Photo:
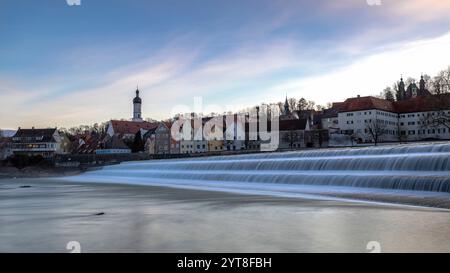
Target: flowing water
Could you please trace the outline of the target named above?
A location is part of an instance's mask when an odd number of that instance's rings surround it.
[[[327,252],[366,252],[370,242],[378,242],[383,252],[450,252],[449,210],[450,206],[450,143],[341,149],[210,157],[188,159],[129,162],[70,177],[31,179],[0,179],[0,251],[67,252],[66,243],[73,241],[79,242],[83,252]]]
[[[359,148],[335,149],[278,153],[267,153],[244,155],[209,157],[186,159],[131,162],[106,167],[101,170],[86,173],[82,175],[68,178],[73,181],[118,183],[176,187],[274,195],[319,194],[327,193],[334,196],[338,196],[344,193],[357,193],[367,199],[370,195],[383,193],[404,196],[428,196],[447,197],[450,193],[450,143],[405,145]],[[435,206],[437,204],[418,204]]]

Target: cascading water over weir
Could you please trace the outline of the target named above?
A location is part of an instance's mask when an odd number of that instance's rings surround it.
[[[406,191],[450,193],[450,144],[403,145],[359,148],[331,149],[277,153],[268,153],[166,160],[157,160],[123,163],[119,165],[109,166],[97,171],[88,172],[68,179],[84,182],[101,182],[131,184],[136,184],[242,192],[251,191],[258,193],[285,193],[294,192],[301,188],[312,187],[325,190],[330,188],[337,189],[390,190]]]

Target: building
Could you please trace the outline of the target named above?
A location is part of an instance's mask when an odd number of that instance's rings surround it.
[[[97,147],[96,151],[95,149],[95,154],[127,154],[131,153],[131,150],[118,135],[111,136],[107,135],[106,135]]]
[[[329,131],[330,134],[339,133],[340,130],[339,125],[338,118],[338,114],[341,109],[343,105],[343,103],[333,103],[331,108],[323,110],[323,113],[321,117],[321,128]]]
[[[450,94],[441,94],[443,95],[423,96],[418,96],[408,100],[393,103],[398,114],[399,134],[399,141],[442,140],[450,140]]]
[[[152,128],[154,129],[149,130],[143,135],[144,145],[144,151],[147,153],[152,155],[155,154],[155,134],[156,128]]]
[[[142,100],[139,96],[140,91],[139,91],[138,87],[136,91],[136,96],[133,100],[133,116],[132,121],[137,122],[141,122],[143,121],[142,116]]]
[[[204,124],[210,119],[206,118],[196,117],[192,113],[190,119],[186,119],[180,128],[180,138],[181,136],[180,145],[180,154],[187,154],[204,153],[208,152],[208,141],[204,137],[203,130]]]
[[[3,160],[7,159],[8,157],[12,155],[11,145],[12,141],[12,138],[8,137],[1,137],[0,135],[0,161]]]
[[[58,154],[68,154],[71,150],[71,143],[65,134],[59,133],[56,128],[48,129],[23,129],[19,128],[12,139],[12,147],[11,152],[15,155],[41,156],[45,158],[50,158]]]
[[[107,126],[106,133],[111,137],[115,135],[125,140],[133,140],[137,132],[142,129],[142,130],[147,131],[156,128],[158,125],[158,123],[154,123],[143,121],[142,116],[142,100],[139,96],[140,92],[138,88],[136,91],[136,95],[132,102],[133,104],[133,116],[131,121],[121,120],[112,120],[108,122]],[[145,133],[144,131],[140,133]]]
[[[180,154],[181,152],[181,145],[180,140],[176,140],[172,135],[171,129],[172,127],[172,123],[168,122],[166,122],[166,126],[171,130],[169,130],[170,146],[170,154]]]
[[[357,143],[368,143],[375,142],[374,137],[370,132],[372,128],[376,129],[376,127],[383,128],[384,133],[380,134],[376,142],[381,142],[398,141],[398,114],[393,103],[389,101],[369,96],[367,97],[361,97],[359,96],[355,98],[350,98],[345,101],[338,115],[338,122],[341,134],[350,135]]]
[[[170,154],[171,134],[170,127],[170,123],[168,123],[160,122],[158,126],[155,130],[155,144],[154,148],[155,150],[155,154],[162,154],[162,155],[166,154]]]
[[[424,79],[423,74],[419,83],[419,87],[418,88],[415,82],[411,82],[408,86],[409,87],[405,87],[405,84],[402,77],[398,85],[398,94],[397,100],[400,101],[408,100],[418,96],[430,96],[431,92],[427,89],[426,88],[426,83]]]
[[[116,120],[112,120],[108,122],[106,133],[111,137],[116,136],[122,139],[128,141],[133,141],[135,136],[137,132],[141,130],[148,131],[154,129],[158,127],[158,123],[152,123],[144,121],[130,121]]]
[[[417,93],[412,85],[411,90],[415,92],[410,98],[410,92],[405,93],[407,97],[399,101],[393,102],[386,100],[373,97],[363,97],[349,98],[344,102],[339,110],[338,117],[338,126],[341,134],[350,135],[355,142],[360,143],[388,142],[450,139],[450,94],[434,95],[426,95],[427,93],[419,88]]]
[[[243,115],[233,114],[235,115],[229,115],[225,117],[224,124],[224,133],[223,137],[224,141],[224,150],[229,151],[238,151],[246,149],[246,117]]]
[[[279,127],[279,149],[294,149],[306,147],[305,138],[305,132],[310,130],[309,119],[292,119],[288,120],[280,120]]]
[[[203,125],[203,133],[207,141],[207,152],[212,153],[221,153],[224,149],[224,138],[225,118],[222,116],[216,116],[214,117],[208,117],[202,119]]]
[[[72,139],[72,154],[95,154],[95,151],[101,147],[102,143],[100,134],[93,132],[88,132],[90,133],[78,134],[73,136]]]

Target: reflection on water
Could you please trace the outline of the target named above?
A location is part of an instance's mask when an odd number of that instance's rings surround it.
[[[291,199],[276,197],[235,195],[223,193],[152,187],[86,184],[69,184],[61,182],[38,180],[0,180],[0,252],[67,252],[66,245],[69,241],[80,241],[83,252],[331,252],[367,252],[366,246],[369,241],[379,241],[385,252],[450,251],[450,213],[440,210],[403,208],[316,200]],[[29,184],[32,188],[19,188]],[[96,216],[100,211],[106,214]]]

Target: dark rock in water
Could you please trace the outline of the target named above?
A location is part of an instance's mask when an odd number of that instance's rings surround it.
[[[25,186],[21,186],[18,188],[31,188],[31,186],[27,185],[23,185]]]
[[[98,216],[105,215],[105,213],[103,212],[98,213],[94,214],[94,216]]]

